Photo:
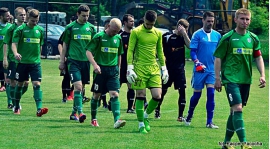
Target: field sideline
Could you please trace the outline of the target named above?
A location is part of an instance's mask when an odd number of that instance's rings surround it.
[[[61,85],[62,77],[60,77],[58,68],[59,60],[50,60],[44,59],[42,63],[43,78],[41,88],[43,91],[43,107],[49,107],[49,113],[40,118],[36,116],[36,110],[33,95],[32,85],[29,86],[28,90],[22,98],[21,102],[22,108],[21,115],[14,115],[10,109],[7,109],[6,95],[4,92],[0,93],[0,149],[14,149],[18,148],[27,149],[54,149],[52,148],[63,149],[75,148],[82,149],[96,149],[100,148],[105,149],[140,149],[144,148],[155,149],[160,149],[164,148],[171,149],[175,148],[180,149],[215,149],[222,148],[217,144],[223,141],[226,123],[229,112],[229,108],[224,89],[221,93],[216,92],[215,97],[216,105],[214,119],[214,123],[220,127],[219,129],[205,129],[206,117],[205,103],[206,99],[206,91],[204,90],[199,103],[194,113],[194,117],[190,127],[186,126],[182,123],[177,122],[177,108],[178,92],[170,88],[164,100],[161,110],[161,119],[154,119],[154,113],[150,115],[151,133],[144,135],[138,133],[138,124],[135,114],[126,114],[126,85],[124,84],[120,91],[121,113],[121,118],[127,121],[126,127],[117,130],[113,128],[113,116],[107,109],[99,108],[97,117],[100,127],[97,128],[90,126],[90,103],[85,104],[83,110],[87,117],[85,123],[80,123],[68,120],[71,110],[72,102],[62,103]],[[253,67],[253,82],[247,107],[245,107],[243,112],[244,116],[247,138],[248,142],[262,142],[263,146],[254,146],[253,149],[269,149],[269,67],[267,62],[266,71],[267,87],[263,89],[258,88],[259,74],[255,65]],[[193,92],[190,83],[191,74],[193,63],[187,61],[186,68],[187,85],[186,94],[187,105],[184,113],[186,116],[190,98]],[[91,97],[89,84],[86,88],[86,96]],[[235,133],[232,142],[239,142]],[[147,90],[147,99],[150,100],[150,92]],[[235,148],[240,149],[240,147]]]

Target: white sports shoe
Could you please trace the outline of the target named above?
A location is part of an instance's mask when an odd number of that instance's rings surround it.
[[[205,126],[208,128],[214,129],[218,129],[219,127],[216,125],[212,123],[208,124]]]
[[[15,111],[15,106],[12,108],[13,112]],[[21,111],[22,109],[21,104],[19,108]]]
[[[122,127],[125,126],[126,122],[125,120],[120,120],[120,119],[116,121],[114,125],[114,128],[117,129]]]

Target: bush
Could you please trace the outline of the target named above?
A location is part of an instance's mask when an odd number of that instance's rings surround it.
[[[259,7],[254,5],[256,4],[251,3],[250,8],[252,14],[251,19],[251,23],[249,27],[249,30],[254,33],[258,35],[268,32],[269,28],[268,23],[269,25],[269,19],[268,21],[269,15],[269,13],[266,7]]]

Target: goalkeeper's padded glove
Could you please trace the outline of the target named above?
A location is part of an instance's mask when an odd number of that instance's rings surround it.
[[[127,80],[130,84],[136,83],[135,82],[135,81],[137,77],[136,73],[133,71],[134,67],[133,65],[128,65],[127,72],[127,76],[126,74]]]
[[[196,71],[197,72],[201,72],[201,73],[205,72],[206,66],[202,63],[198,61],[200,60],[197,59],[195,60],[194,60]]]
[[[161,68],[162,76],[163,84],[166,84],[168,82],[169,78],[168,70],[167,70],[166,66],[162,66]]]

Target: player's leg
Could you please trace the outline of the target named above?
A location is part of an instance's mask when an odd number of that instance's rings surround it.
[[[135,90],[132,89],[130,84],[128,82],[127,84],[128,89],[127,94],[127,103],[128,101],[127,113],[135,113],[135,111],[132,107],[135,99]]]
[[[7,81],[6,79],[7,84],[9,87],[9,95],[12,101],[13,108],[15,105],[15,91],[16,83],[15,79],[16,73],[16,66],[15,62],[11,62],[13,61],[9,62],[8,68],[6,72],[7,76],[6,75]],[[8,90],[7,88],[6,92]],[[8,96],[8,93],[7,94]]]
[[[14,104],[11,97],[10,92],[10,88],[11,80],[8,78],[7,77],[9,72],[7,72],[9,71],[5,69],[4,75],[5,81],[6,87],[5,85],[6,90],[7,100],[7,107],[8,109],[12,109]]]
[[[176,76],[177,76],[179,77],[175,77],[174,84],[174,89],[178,90],[179,95],[178,102],[178,116],[177,121],[182,122],[186,121],[185,120],[183,114],[185,108],[186,102],[186,95],[185,91],[186,87],[186,80],[185,71],[184,69],[180,69],[176,71]]]
[[[28,64],[29,71],[33,87],[34,95],[35,96],[33,96],[35,100],[37,112],[36,113],[37,116],[40,117],[48,112],[48,108],[42,108],[42,102],[43,98],[42,97],[41,82],[42,74],[41,65],[39,64]]]
[[[0,77],[1,83],[0,92],[4,92],[6,90],[5,85],[5,79],[4,74],[4,70],[2,62],[0,62]],[[2,65],[1,66],[1,64],[2,64]]]
[[[65,102],[67,101],[67,97],[70,93],[70,84],[69,73],[67,72],[63,75],[62,86],[61,84],[62,92],[62,102],[66,103]]]

